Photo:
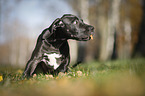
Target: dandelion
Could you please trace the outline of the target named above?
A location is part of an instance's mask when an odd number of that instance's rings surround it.
[[[3,77],[1,75],[0,78],[0,82],[3,81]]]
[[[80,76],[82,76],[82,71],[77,71],[77,75]]]
[[[47,79],[48,78],[54,78],[53,75],[45,75]]]
[[[36,77],[38,75],[34,74],[33,77]]]

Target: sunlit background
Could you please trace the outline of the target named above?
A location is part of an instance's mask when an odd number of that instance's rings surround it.
[[[94,40],[88,42],[84,42],[70,41],[71,57],[71,62],[79,62],[77,61],[88,62],[94,60],[99,60],[103,61],[115,59],[127,59],[136,57],[141,56],[145,57],[145,38],[144,40],[145,34],[145,9],[144,5],[145,1],[143,0],[0,0],[0,66],[5,66],[9,65],[24,68],[31,55],[36,43],[37,38],[45,28],[49,27],[52,22],[57,18],[59,18],[64,14],[73,14],[82,18],[84,22],[93,25],[95,28]]]

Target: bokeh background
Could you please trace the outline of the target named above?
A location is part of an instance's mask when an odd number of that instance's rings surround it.
[[[89,62],[93,60],[105,61],[107,60],[122,59],[120,60],[141,57],[145,57],[145,0],[0,0],[0,66],[6,66],[19,67],[24,68],[31,55],[36,43],[37,38],[45,28],[49,27],[56,18],[60,18],[64,14],[73,14],[82,18],[84,22],[92,25],[95,27],[94,39],[87,42],[70,40],[69,41],[71,52],[71,63],[82,61],[80,62]]]

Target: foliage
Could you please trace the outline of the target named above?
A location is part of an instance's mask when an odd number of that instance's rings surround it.
[[[23,70],[18,69],[8,70],[7,70],[0,71],[0,76],[4,77],[3,78],[3,79],[0,83],[0,95],[3,96],[10,96],[8,95],[15,96],[24,96],[29,95],[46,96],[44,95],[51,96],[62,96],[60,95],[69,96],[141,96],[145,95],[145,85],[144,80],[145,82],[145,75],[144,77],[145,71],[145,59],[143,58],[141,59],[122,60],[101,62],[95,61],[87,63],[80,64],[77,68],[73,69],[72,69],[67,73],[59,73],[58,76],[53,76],[49,74],[44,75],[42,74],[37,75],[35,73],[32,78],[28,79],[24,78],[23,80],[22,76],[21,78]],[[0,68],[0,70],[2,70],[2,68]]]

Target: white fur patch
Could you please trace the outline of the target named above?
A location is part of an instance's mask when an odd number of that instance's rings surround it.
[[[62,56],[59,54],[54,53],[50,54],[44,53],[44,55],[48,57],[49,61],[48,62],[47,60],[48,64],[51,64],[49,65],[54,67],[54,69],[57,69],[59,67],[59,63],[58,65],[57,62],[56,58],[60,58]]]

